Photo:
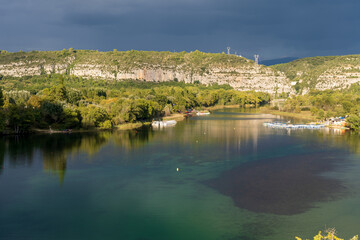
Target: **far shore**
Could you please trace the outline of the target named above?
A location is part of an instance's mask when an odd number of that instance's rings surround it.
[[[314,121],[318,121],[318,120],[315,116],[311,115],[311,112],[309,111],[303,111],[299,113],[284,112],[282,111],[276,110],[272,110],[266,107],[260,107],[262,108],[258,108],[258,112],[261,113],[276,115],[288,117],[291,117],[304,120]]]
[[[48,134],[59,133],[80,133],[97,132],[113,130],[123,131],[128,130],[134,130],[139,129],[145,126],[151,125],[151,121],[146,121],[144,122],[125,123],[112,127],[114,128],[108,129],[97,128],[85,129],[78,129],[64,130],[50,129],[32,129],[33,132],[38,133],[44,133]],[[162,120],[172,120],[181,121],[185,119],[185,115],[181,113],[175,113],[168,116],[166,116],[162,117]]]
[[[48,134],[59,133],[81,133],[98,132],[112,130],[124,131],[129,130],[134,130],[142,128],[142,127],[151,125],[151,121],[146,121],[144,122],[125,123],[112,127],[114,128],[108,129],[95,128],[87,129],[73,129],[69,130],[39,129],[31,129],[35,133],[44,133]],[[317,121],[316,117],[311,115],[310,111],[303,111],[300,113],[294,113],[284,112],[277,110],[272,110],[267,107],[260,107],[258,108],[253,108],[259,113],[271,114],[276,115],[312,121]],[[175,113],[168,116],[161,117],[161,120],[167,121],[170,120],[183,121],[187,116],[183,113]],[[240,108],[240,105],[217,105],[215,106],[202,108],[205,110],[212,111],[221,109],[234,108]],[[7,135],[11,135],[10,131]]]

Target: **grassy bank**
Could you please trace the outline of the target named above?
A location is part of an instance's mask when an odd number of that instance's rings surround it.
[[[260,107],[262,108],[258,108],[258,112],[261,113],[271,114],[276,115],[282,116],[295,118],[300,119],[313,121],[317,121],[318,119],[317,120],[316,116],[313,116],[310,111],[302,111],[299,113],[285,112],[277,110],[272,110],[267,107]]]

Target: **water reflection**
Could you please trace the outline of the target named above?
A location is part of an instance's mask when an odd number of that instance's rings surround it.
[[[17,136],[3,137],[0,141],[0,175],[4,170],[7,158],[10,167],[26,166],[31,167],[33,163],[34,154],[37,150],[42,154],[43,170],[59,175],[60,181],[63,181],[67,166],[68,156],[76,156],[72,159],[77,159],[78,154],[83,153],[87,154],[88,161],[92,161],[92,156],[98,153],[102,147],[111,144],[123,152],[132,152],[136,154],[138,149],[144,148],[147,144],[152,143],[152,152],[175,155],[184,163],[193,164],[205,162],[225,161],[231,157],[239,155],[246,155],[250,153],[261,153],[266,148],[272,148],[272,144],[277,144],[276,135],[290,134],[283,130],[263,128],[262,124],[270,119],[275,121],[287,119],[266,114],[243,113],[227,111],[227,112],[217,112],[210,117],[196,117],[178,123],[177,127],[155,131],[150,128],[145,128],[140,130],[90,133],[55,134],[49,135]],[[358,135],[347,132],[335,132],[331,130],[316,131],[306,130],[291,131],[293,137],[307,140],[309,136],[317,136],[317,142],[349,148],[352,152],[360,153],[360,139]],[[265,145],[258,142],[265,136],[270,136],[275,141],[267,141]],[[145,162],[146,158],[136,158]]]
[[[118,147],[126,151],[131,151],[142,147],[148,143],[151,139],[153,134],[149,129],[144,129],[140,131],[112,132],[108,131],[93,133],[81,133],[61,134],[22,136],[8,136],[0,139],[0,175],[4,170],[5,159],[8,159],[9,167],[15,168],[18,167],[31,167],[34,159],[35,152],[40,152],[42,157],[43,169],[59,176],[61,182],[63,182],[67,166],[67,161],[69,156],[75,156],[75,160],[80,153],[86,153],[90,162],[93,155],[99,152],[103,146],[107,145],[110,140]]]
[[[121,148],[127,151],[132,151],[140,148],[144,146],[152,140],[154,136],[154,132],[149,128],[142,128],[144,129],[129,131],[119,131],[113,132],[112,137],[112,139],[116,146]]]
[[[108,233],[109,238],[138,239],[166,239],[194,239],[194,232],[198,234],[196,239],[289,239],[299,233],[299,229],[308,229],[315,223],[328,224],[326,216],[331,216],[331,220],[337,220],[338,213],[342,211],[334,200],[344,193],[350,185],[336,172],[350,161],[348,150],[360,152],[359,136],[347,133],[340,135],[324,131],[291,131],[290,137],[286,131],[265,128],[262,123],[271,120],[288,120],[268,115],[233,112],[219,113],[209,116],[194,118],[180,122],[174,127],[157,131],[147,128],[135,131],[61,134],[14,137],[4,137],[0,139],[0,189],[2,193],[0,200],[0,237],[8,239],[20,230],[23,235],[41,238],[66,239],[76,236],[80,239],[102,238],[96,234]],[[288,219],[306,218],[305,227]],[[330,213],[325,207],[333,203],[337,211]],[[285,229],[286,235],[276,238],[276,233]],[[347,176],[356,184],[358,180],[347,171]],[[58,180],[62,183],[62,187],[58,187]],[[317,205],[319,211],[311,208]],[[355,173],[360,167],[352,169]],[[78,222],[84,227],[77,227]]]
[[[64,134],[44,135],[22,136],[15,136],[3,137],[0,141],[1,166],[3,170],[5,155],[9,162],[9,167],[15,168],[21,166],[31,167],[34,158],[35,152],[39,151],[42,155],[43,169],[59,175],[61,183],[62,182],[65,174],[67,163],[67,156],[70,154],[75,154],[81,152],[85,152],[90,156],[96,153],[101,147],[107,143],[111,133],[102,132],[104,133],[88,134]]]

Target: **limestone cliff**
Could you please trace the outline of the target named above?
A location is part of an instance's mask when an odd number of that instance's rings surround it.
[[[293,92],[290,82],[282,72],[260,65],[256,65],[253,61],[233,55],[204,53],[197,51],[189,53],[183,52],[179,53],[161,52],[127,51],[129,52],[104,52],[81,50],[76,51],[72,50],[62,50],[64,51],[41,52],[35,51],[31,52],[9,53],[0,53],[0,74],[6,76],[20,77],[24,76],[57,73],[65,73],[89,79],[105,79],[111,81],[129,80],[130,79],[156,82],[171,81],[183,81],[187,83],[199,82],[203,84],[228,84],[238,90],[250,90],[261,91],[270,93]]]
[[[276,70],[284,72],[298,91],[300,93],[305,93],[312,89],[322,90],[331,89],[341,89],[349,87],[351,84],[360,82],[360,55],[349,55],[345,56],[336,56],[316,57],[299,59],[289,63],[271,66]]]

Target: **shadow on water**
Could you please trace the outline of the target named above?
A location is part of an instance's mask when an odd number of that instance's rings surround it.
[[[269,213],[281,215],[290,215],[302,213],[313,207],[315,202],[327,201],[336,199],[342,195],[345,191],[345,187],[337,180],[322,176],[319,174],[333,170],[336,163],[342,160],[340,154],[328,153],[320,153],[318,154],[304,155],[266,159],[255,162],[249,162],[223,173],[217,178],[205,181],[205,184],[232,198],[236,206],[258,213]]]

